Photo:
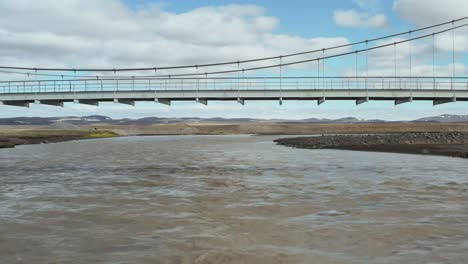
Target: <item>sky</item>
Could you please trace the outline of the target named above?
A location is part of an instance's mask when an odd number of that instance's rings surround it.
[[[208,63],[222,61],[233,61],[268,56],[273,56],[350,43],[447,21],[467,16],[468,0],[332,0],[324,1],[300,0],[278,1],[266,0],[234,1],[182,0],[174,1],[140,0],[0,0],[0,64],[12,66],[95,67],[130,67]],[[371,102],[358,106],[353,102],[327,102],[319,106],[312,102],[285,101],[282,106],[273,102],[247,102],[244,107],[234,102],[211,102],[206,106],[193,102],[176,102],[170,107],[153,103],[139,103],[134,107],[110,103],[97,107],[72,104],[66,104],[63,108],[33,104],[30,108],[0,106],[0,117],[30,116],[105,115],[114,118],[135,118],[151,116],[166,117],[243,117],[300,119],[309,118],[338,118],[352,116],[364,119],[407,120],[442,114],[468,114],[468,104],[460,102],[434,107],[431,102],[420,102],[395,106],[390,102]],[[407,74],[411,70],[407,64],[410,49],[412,62],[411,73],[415,75],[432,75],[432,42],[422,41],[398,47],[399,74]],[[391,75],[393,71],[393,50],[382,50],[369,54],[369,75]],[[451,37],[443,35],[433,44],[437,52],[436,68],[440,75],[451,75]],[[458,30],[455,35],[456,51],[456,76],[467,76],[468,30]],[[326,75],[349,76],[355,73],[352,58],[327,62]],[[284,70],[285,76],[304,75],[316,76],[314,65],[305,65]],[[0,74],[0,80],[18,79],[23,77]],[[364,74],[363,57],[359,57],[359,74]],[[278,74],[270,72],[262,74]]]

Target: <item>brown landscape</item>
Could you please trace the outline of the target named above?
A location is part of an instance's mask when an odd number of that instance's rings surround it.
[[[113,131],[118,134],[126,136],[141,135],[214,135],[239,134],[278,135],[297,135],[340,134],[394,133],[413,132],[451,132],[455,131],[464,132],[468,132],[468,123],[373,123],[351,124],[305,124],[283,123],[261,122],[247,123],[190,123],[168,124],[142,125],[131,126],[109,125],[103,125],[83,126],[82,128],[86,130],[91,130],[95,128],[99,130]]]
[[[347,124],[306,124],[263,122],[229,123],[207,123],[187,123],[136,125],[116,125],[112,124],[74,125],[70,127],[63,124],[59,126],[53,125],[0,126],[0,148],[8,148],[26,144],[41,144],[83,139],[130,136],[173,135],[232,135],[241,134],[264,135],[325,135],[320,137],[290,139],[277,142],[283,145],[302,148],[322,148],[356,150],[394,152],[453,156],[458,157],[466,157],[468,148],[468,123],[369,123]],[[352,134],[356,135],[369,134],[375,135],[384,134],[377,139],[372,137],[356,137]],[[454,136],[458,140],[451,140]],[[392,134],[391,138],[386,134]],[[346,135],[340,137],[336,135]]]

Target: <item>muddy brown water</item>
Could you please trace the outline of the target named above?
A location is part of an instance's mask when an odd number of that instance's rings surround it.
[[[465,263],[468,256],[468,162],[463,159],[429,156],[332,150],[304,150],[275,145],[272,141],[279,136],[161,136],[102,139],[20,147],[0,150],[0,263]]]

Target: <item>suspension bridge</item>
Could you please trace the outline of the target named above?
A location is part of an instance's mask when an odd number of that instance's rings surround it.
[[[0,103],[9,106],[29,107],[31,103],[58,106],[62,106],[68,102],[98,106],[102,102],[111,102],[132,105],[140,101],[151,101],[168,105],[175,101],[192,101],[207,105],[209,101],[236,101],[243,105],[248,101],[275,100],[281,104],[287,100],[315,100],[319,105],[329,100],[354,100],[357,105],[371,101],[393,101],[396,105],[417,101],[432,101],[434,105],[468,100],[468,76],[458,76],[455,67],[456,58],[462,57],[456,47],[455,30],[459,35],[468,30],[468,17],[459,19],[404,32],[337,46],[283,55],[244,60],[192,65],[182,65],[161,67],[119,68],[67,68],[0,66],[0,74],[10,78],[0,81]],[[375,75],[369,60],[381,60],[380,54],[387,54],[384,61],[378,61],[386,65],[384,71],[393,74]],[[414,74],[414,60],[432,61],[432,70],[427,70],[422,74]],[[413,55],[414,43],[421,43],[426,42],[427,51],[423,57]],[[443,50],[436,45],[439,39],[452,46],[450,50]],[[443,76],[438,72],[444,63],[452,72]],[[338,70],[331,70],[334,64],[347,67],[348,73]],[[400,59],[402,51],[406,55]]]

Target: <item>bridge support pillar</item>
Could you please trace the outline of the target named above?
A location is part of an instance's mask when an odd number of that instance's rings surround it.
[[[454,96],[453,98],[449,98],[439,99],[433,101],[433,105],[435,106],[443,104],[456,102],[456,98]]]
[[[245,105],[245,103],[244,99],[240,98],[239,99],[238,97],[237,102],[243,106]]]
[[[156,98],[155,101],[156,102],[170,106],[171,105],[171,101],[168,99],[160,99]]]
[[[2,105],[13,106],[24,107],[28,107],[30,106],[30,102],[24,101],[1,101],[0,104]]]
[[[72,101],[76,104],[83,104],[95,106],[99,106],[99,102],[95,100],[81,99],[75,99]]]
[[[115,104],[116,103],[124,104],[128,105],[135,106],[135,102],[134,100],[126,99],[117,99],[117,98],[113,100]]]
[[[324,97],[322,97],[318,99],[317,104],[320,105],[324,103],[325,101],[326,103],[326,98]]]
[[[407,97],[409,98],[400,98],[396,99],[394,103],[395,105],[399,105],[401,104],[413,102],[413,98],[411,97]]]
[[[40,104],[54,106],[64,107],[64,103],[63,101],[49,100],[35,100],[34,103],[36,104]]]
[[[358,105],[369,102],[369,97],[364,97],[366,98],[360,98],[356,100],[356,105]]]
[[[209,100],[205,99],[196,98],[196,102],[200,103],[204,105],[208,105],[208,101]]]

